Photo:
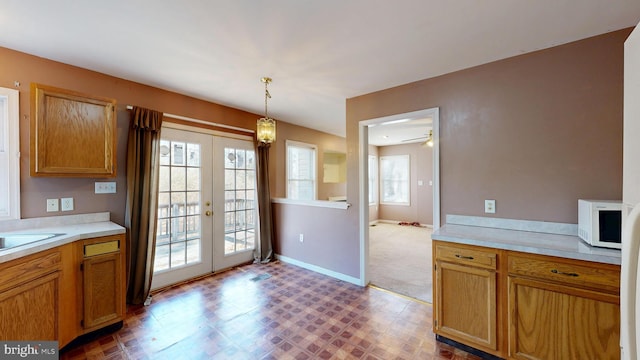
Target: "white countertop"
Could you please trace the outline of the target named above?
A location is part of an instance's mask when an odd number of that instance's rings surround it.
[[[581,260],[620,265],[621,261],[621,250],[592,247],[588,245],[576,236],[496,228],[453,224],[447,224],[432,233],[432,239],[442,241],[501,249]]]
[[[41,240],[10,248],[4,249],[0,249],[0,263],[2,263],[35,253],[80,240],[111,235],[124,234],[127,230],[123,227],[110,221],[108,213],[98,213],[94,214],[63,216],[10,221],[5,223],[0,223],[0,233],[5,234],[39,234],[50,233],[59,235],[45,240]]]

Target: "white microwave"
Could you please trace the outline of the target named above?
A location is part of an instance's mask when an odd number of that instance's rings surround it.
[[[618,249],[621,249],[622,227],[622,201],[588,200],[578,199],[578,236],[588,244],[593,246]]]

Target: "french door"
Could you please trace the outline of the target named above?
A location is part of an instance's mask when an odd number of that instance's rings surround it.
[[[214,153],[219,161],[214,161],[214,194],[218,200],[214,202],[214,213],[218,214],[214,219],[214,225],[218,239],[214,244],[214,270],[224,269],[252,260],[256,242],[257,216],[256,187],[256,160],[253,142],[228,138],[216,137],[214,143]]]
[[[163,127],[160,148],[159,195],[157,214],[158,220],[152,289],[158,288],[243,263],[251,261],[256,240],[257,206],[255,199],[256,186],[255,157],[252,141],[236,139],[186,130]]]

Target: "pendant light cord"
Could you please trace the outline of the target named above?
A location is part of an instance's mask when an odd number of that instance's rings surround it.
[[[268,78],[267,77],[260,79],[264,82],[265,86],[265,119],[269,119],[268,115],[268,111],[267,102],[270,97],[271,99],[271,96],[268,90],[268,85],[271,81],[271,78]]]

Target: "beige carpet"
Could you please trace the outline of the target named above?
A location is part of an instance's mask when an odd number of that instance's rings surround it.
[[[432,303],[432,270],[431,228],[407,226],[385,223],[378,223],[369,227],[369,276],[371,284],[381,288],[427,302]]]

